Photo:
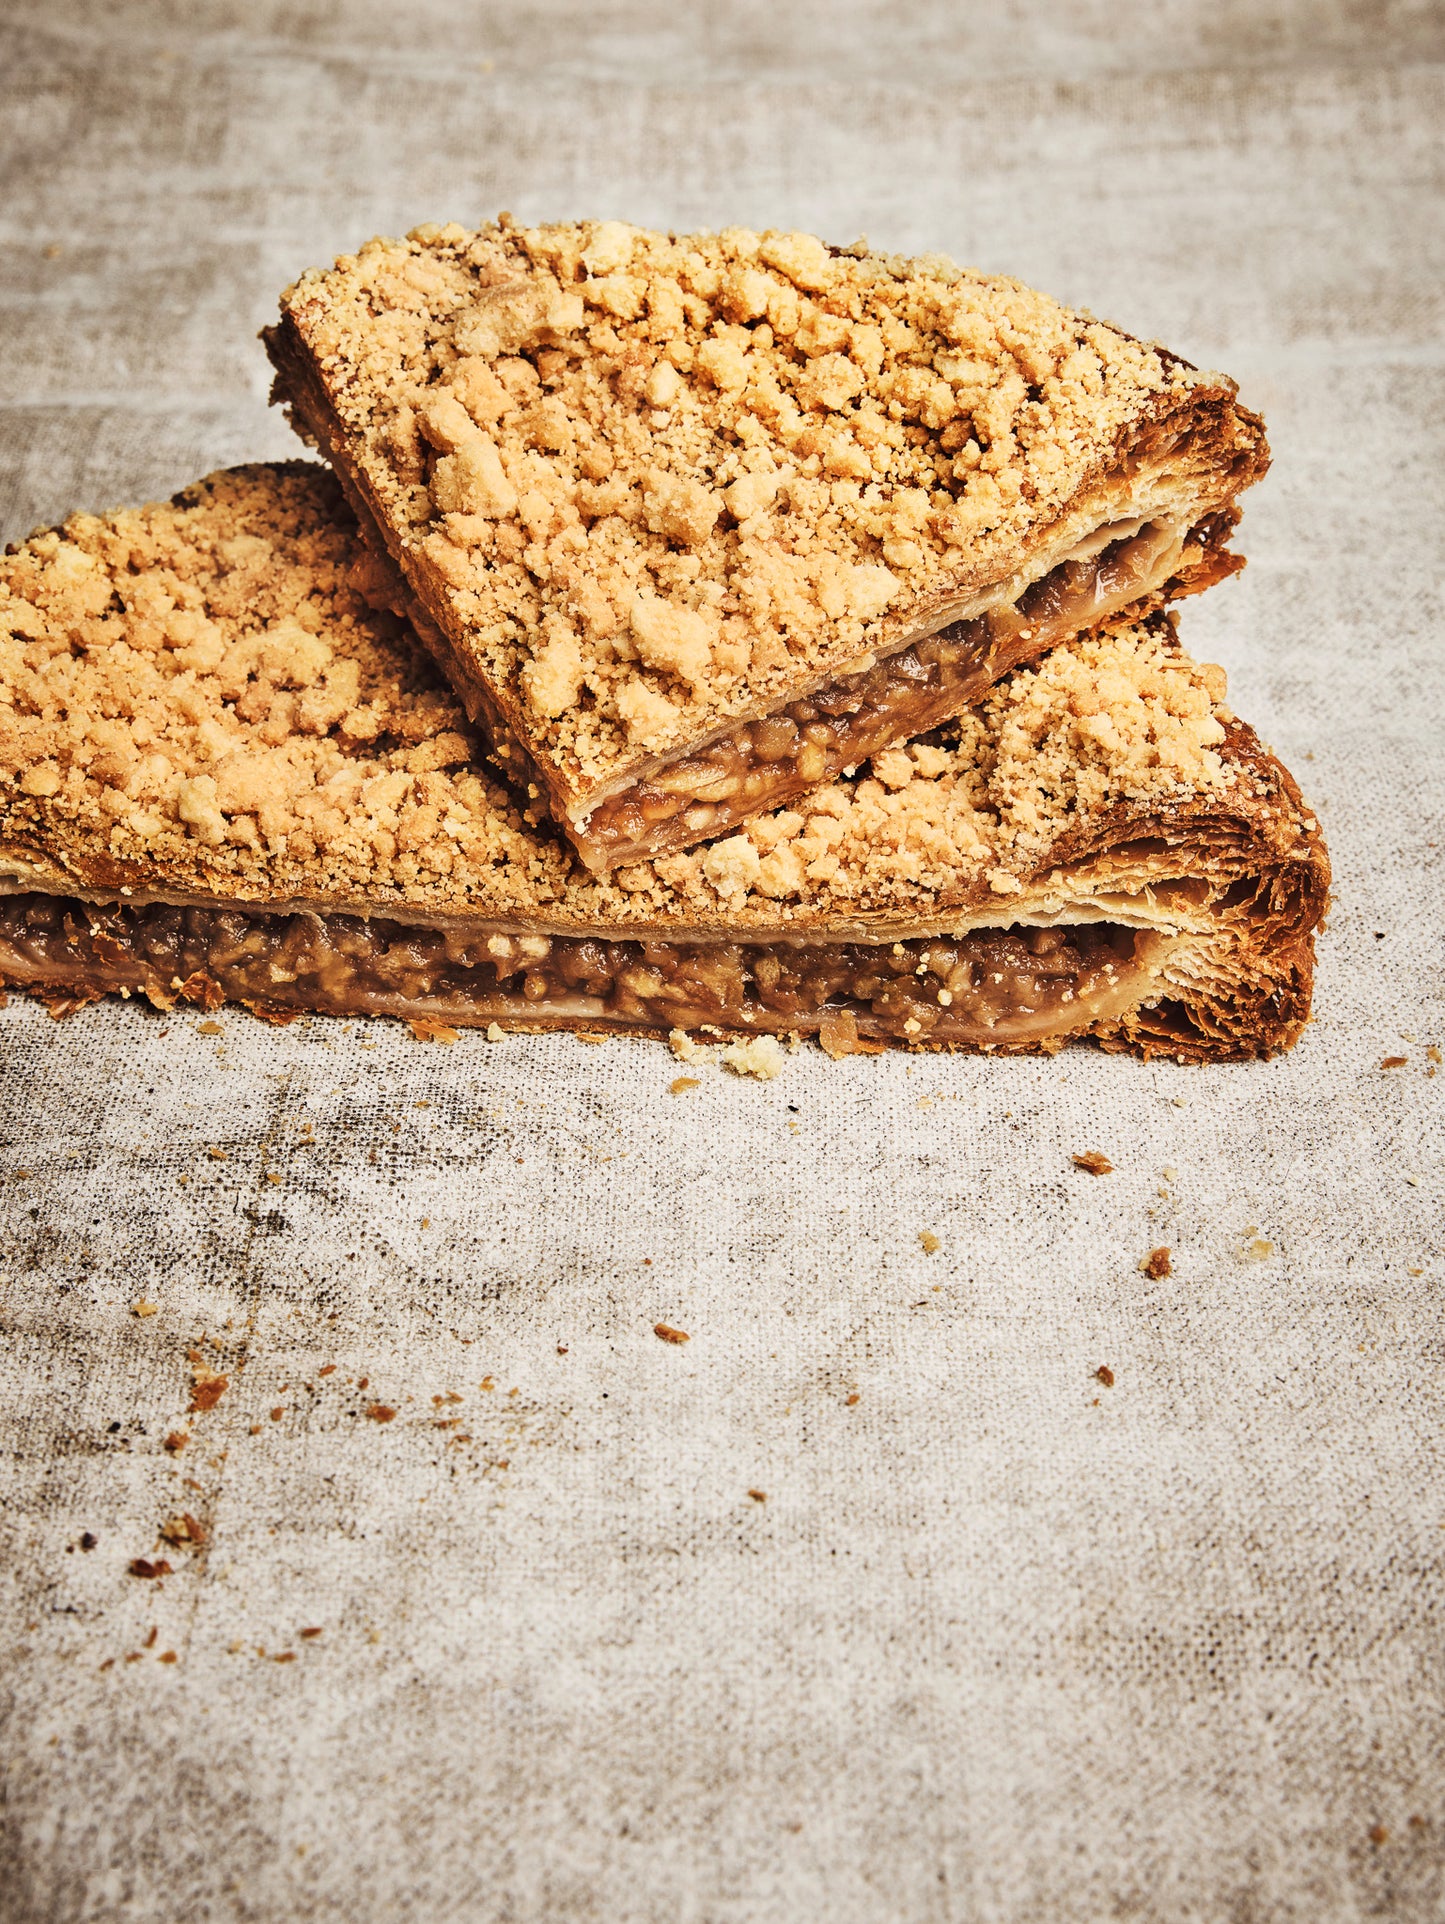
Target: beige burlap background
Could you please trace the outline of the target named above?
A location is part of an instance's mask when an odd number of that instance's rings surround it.
[[[155,497],[224,462],[292,452],[253,334],[301,266],[431,217],[615,215],[657,225],[792,225],[1006,269],[1235,373],[1269,419],[1278,460],[1246,515],[1247,576],[1184,612],[1185,639],[1230,668],[1235,700],[1299,773],[1326,823],[1338,876],[1313,1029],[1280,1064],[1186,1072],[1073,1052],[1049,1063],[794,1057],[768,1086],[710,1071],[678,1097],[664,1049],[566,1038],[422,1045],[388,1024],[263,1026],[106,1005],[59,1025],[18,997],[2,1014],[0,1918],[7,1924],[393,1924],[751,1924],[1436,1921],[1445,1914],[1445,1485],[1442,1481],[1442,1090],[1442,739],[1442,15],[1430,5],[864,3],[450,5],[369,0],[9,0],[2,13],[0,540],[72,509]],[[194,1415],[195,1352],[228,1386]],[[185,1512],[207,1533],[202,1550],[158,1539]],[[1118,1166],[1095,1180],[1068,1159],[1095,1147]],[[1137,1264],[1164,1243],[1174,1274],[1155,1282]]]

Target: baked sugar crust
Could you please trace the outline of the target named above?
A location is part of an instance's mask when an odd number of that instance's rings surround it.
[[[547,809],[579,840],[596,805],[671,761],[1035,580],[1100,525],[1154,513],[1191,523],[1228,505],[1268,464],[1262,424],[1237,402],[1234,384],[1015,282],[958,268],[940,256],[905,261],[785,233],[666,236],[612,222],[521,228],[505,218],[477,231],[435,226],[367,246],[289,287],[268,343],[292,417],[335,465],[366,528],[391,552],[434,627],[433,644],[472,715],[513,757]]]
[[[330,474],[301,463],[225,471],[157,507],[73,519],[22,544],[0,562],[0,871],[12,887],[98,900],[291,908],[483,933],[685,941],[888,941],[1037,922],[1112,919],[1194,935],[1195,1003],[1214,1009],[1212,1040],[1196,1024],[1167,1043],[1172,1053],[1266,1053],[1295,1039],[1308,1006],[1311,934],[1324,909],[1329,868],[1317,826],[1290,778],[1225,704],[1222,671],[1184,656],[1167,617],[1091,633],[1010,676],[955,722],[717,843],[601,877],[588,872],[550,826],[488,774],[460,706],[395,615]],[[1095,1033],[1144,1047],[1143,1011]]]

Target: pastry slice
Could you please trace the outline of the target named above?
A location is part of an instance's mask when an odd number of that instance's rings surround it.
[[[911,260],[828,248],[805,234],[661,235],[610,222],[521,228],[506,217],[479,231],[433,226],[367,246],[288,288],[267,342],[293,421],[337,469],[368,539],[399,566],[410,617],[519,789],[542,803],[590,867],[602,872],[715,838],[956,715],[1005,671],[1127,608],[1137,613],[1215,582],[1242,564],[1226,548],[1239,495],[1268,465],[1262,422],[1237,402],[1234,383],[1004,278],[964,270],[937,256]]]
[[[1166,616],[1089,634],[1004,679],[953,723],[810,795],[807,811],[775,810],[723,842],[596,877],[478,761],[462,708],[395,615],[375,609],[376,571],[326,470],[297,464],[222,472],[161,507],[69,521],[0,561],[0,976],[64,1012],[112,991],[209,1009],[233,1000],[278,1021],[304,1010],[405,1016],[424,1034],[440,1025],[651,1033],[710,1031],[752,1039],[743,1060],[766,1067],[778,1036],[816,1035],[832,1055],[893,1045],[1050,1052],[1070,1038],[1186,1060],[1266,1056],[1295,1042],[1309,1013],[1313,949],[1330,875],[1318,827],[1285,771],[1223,704],[1222,673],[1181,654]]]

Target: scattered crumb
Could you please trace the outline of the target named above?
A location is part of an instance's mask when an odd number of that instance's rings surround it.
[[[709,1052],[695,1041],[683,1029],[674,1029],[669,1033],[668,1041],[671,1051],[678,1060],[691,1064],[700,1064],[709,1061]]]
[[[294,1662],[297,1654],[293,1651],[288,1650],[277,1654],[274,1658],[274,1661],[279,1664]]]
[[[1161,1246],[1148,1253],[1139,1263],[1140,1270],[1151,1279],[1160,1280],[1172,1274],[1171,1249],[1166,1246]]]
[[[1391,1055],[1382,1059],[1380,1067],[1386,1070],[1406,1065],[1408,1060],[1407,1056],[1401,1055]]]
[[[301,1628],[298,1635],[303,1639],[313,1639],[323,1635],[323,1628],[319,1626]]]
[[[1178,1172],[1176,1168],[1167,1166],[1161,1170],[1161,1174],[1164,1180],[1171,1183],[1177,1180]]]
[[[1273,1255],[1276,1249],[1273,1241],[1260,1237],[1255,1237],[1245,1245],[1242,1253],[1245,1260],[1264,1260]]]
[[[192,1414],[213,1409],[228,1386],[229,1378],[225,1375],[211,1370],[197,1350],[193,1349],[188,1353],[192,1366],[192,1396],[186,1414]]]
[[[720,1061],[737,1075],[763,1080],[773,1079],[782,1068],[783,1054],[778,1039],[770,1034],[738,1040],[722,1050]]]
[[[224,1033],[222,1025],[213,1021],[206,1021],[199,1024],[196,1031],[198,1035],[217,1036]]]
[[[1412,1267],[1407,1269],[1407,1273],[1412,1277],[1418,1277],[1424,1274],[1423,1268],[1416,1268]]]
[[[177,1653],[173,1650],[168,1650],[159,1654],[158,1661],[164,1664],[175,1664],[178,1660]]]
[[[1114,1371],[1107,1365],[1100,1365],[1095,1372],[1096,1378],[1105,1388],[1113,1387],[1115,1380]]]
[[[208,1150],[209,1156],[213,1159],[219,1161],[229,1159],[226,1151],[212,1145]]]
[[[759,1489],[751,1488],[747,1491],[747,1495],[756,1502],[761,1504],[766,1502],[767,1498],[765,1492]]]
[[[856,1405],[860,1399],[860,1393],[856,1391],[852,1391],[844,1398],[845,1406],[850,1407]]]
[[[576,1038],[579,1042],[592,1046],[599,1046],[608,1038],[603,1034],[584,1032],[576,1032]]]
[[[276,1406],[269,1412],[271,1422],[277,1422],[283,1419],[286,1413],[285,1406]]]
[[[156,1314],[159,1306],[155,1303],[147,1300],[140,1300],[133,1307],[132,1313],[139,1318],[147,1318]]]
[[[373,1403],[367,1407],[364,1413],[365,1417],[378,1423],[387,1423],[394,1419],[397,1413],[395,1408],[379,1403]]]
[[[1386,1827],[1381,1824],[1377,1824],[1369,1831],[1369,1839],[1373,1845],[1382,1846],[1388,1841],[1389,1833]]]
[[[134,1558],[128,1565],[128,1573],[141,1579],[156,1579],[172,1574],[172,1566],[164,1559],[149,1560],[144,1558]]]
[[[677,1095],[701,1086],[700,1080],[694,1077],[686,1076],[677,1076],[669,1085],[670,1093]]]
[[[690,1338],[689,1333],[660,1322],[654,1325],[654,1334],[664,1342],[675,1345],[679,1345],[688,1342]]]
[[[335,1373],[337,1366],[334,1364],[328,1364],[320,1368],[317,1372],[318,1377],[323,1378]]]
[[[497,1042],[505,1039],[505,1031],[495,1022],[490,1022],[486,1030],[486,1039],[491,1042]]]
[[[1101,1176],[1114,1171],[1114,1165],[1101,1151],[1091,1150],[1081,1153],[1072,1154],[1071,1160],[1075,1166],[1095,1176]]]
[[[273,1185],[280,1186],[282,1182],[282,1176],[277,1172],[268,1170],[265,1173],[267,1181]]]
[[[1187,1099],[1181,1096],[1177,1096],[1171,1099],[1173,1106],[1181,1108],[1187,1106]]]
[[[408,1018],[408,1026],[417,1041],[433,1041],[448,1045],[459,1041],[459,1033],[455,1028],[439,1019],[430,1017]]]
[[[933,1233],[927,1230],[918,1232],[918,1239],[925,1254],[931,1255],[937,1252],[941,1246],[940,1239]]]
[[[1427,1046],[1425,1053],[1429,1062],[1439,1066],[1442,1062],[1442,1055],[1439,1046],[1431,1044]]]
[[[201,1548],[208,1542],[208,1530],[189,1512],[170,1517],[161,1527],[159,1533],[164,1541],[176,1548]]]
[[[564,1355],[568,1354],[568,1345],[557,1344],[555,1352],[559,1355]]]

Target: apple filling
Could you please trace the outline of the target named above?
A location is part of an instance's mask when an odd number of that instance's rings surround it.
[[[275,1020],[310,1010],[341,1015],[388,1014],[450,1023],[659,1030],[716,1028],[735,1032],[816,1033],[832,1053],[844,1053],[859,1040],[1004,1046],[1066,1036],[1137,1007],[1157,991],[1157,964],[1170,938],[1114,923],[976,929],[957,936],[874,942],[789,939],[686,941],[536,935],[413,926],[378,918],[159,904],[102,906],[35,892],[0,897],[0,979],[40,994],[58,1015],[108,993],[142,994],[163,1008],[184,1000],[208,1009],[236,1000]]]
[[[977,699],[1001,674],[1160,589],[1181,565],[1190,536],[1178,524],[1150,523],[1102,530],[1008,604],[941,628],[860,672],[846,676],[669,764],[605,800],[573,828],[587,865],[599,871],[644,860],[719,835],[760,812],[776,808],[890,746],[926,733]]]

